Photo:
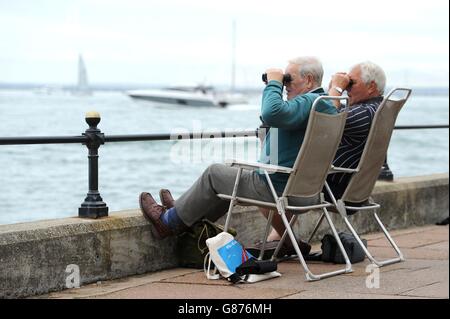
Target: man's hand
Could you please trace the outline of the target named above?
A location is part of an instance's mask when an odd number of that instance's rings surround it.
[[[329,85],[329,90],[333,88],[334,87],[338,87],[344,90],[346,89],[350,82],[350,78],[347,73],[342,72],[340,72],[333,75]]]
[[[266,70],[267,76],[267,81],[275,80],[281,83],[283,83],[283,80],[284,72],[280,69],[271,68]]]
[[[349,84],[350,82],[350,78],[347,73],[340,72],[333,75],[331,80],[329,84],[328,93],[328,95],[333,96],[341,96],[342,92],[338,89],[340,89],[345,90]],[[335,107],[339,109],[341,106],[341,101],[339,100],[333,100],[333,103]]]

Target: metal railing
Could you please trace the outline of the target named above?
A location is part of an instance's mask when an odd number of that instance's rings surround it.
[[[199,139],[212,138],[258,137],[266,132],[266,128],[258,128],[254,130],[226,132],[191,132],[188,137],[184,134],[171,134],[167,133],[155,134],[125,135],[113,135],[105,136],[97,126],[101,120],[100,115],[96,112],[88,112],[85,119],[89,127],[81,136],[64,136],[0,137],[0,145],[50,144],[79,144],[86,145],[88,149],[88,169],[89,189],[86,198],[79,208],[79,217],[86,218],[96,218],[108,216],[108,208],[106,204],[103,200],[98,190],[98,151],[99,147],[107,142],[124,142],[147,141],[175,140],[180,139]],[[395,129],[436,129],[449,128],[449,124],[445,125],[421,125],[395,126]],[[393,180],[393,175],[386,160],[380,173],[379,179],[386,180]]]

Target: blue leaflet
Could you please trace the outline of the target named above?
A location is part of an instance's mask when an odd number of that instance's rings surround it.
[[[253,256],[244,249],[240,243],[233,239],[233,240],[229,242],[225,245],[218,249],[218,253],[225,263],[230,271],[233,273],[235,273],[236,268],[244,262]]]

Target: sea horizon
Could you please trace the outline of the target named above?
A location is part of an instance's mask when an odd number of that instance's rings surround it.
[[[76,84],[52,82],[32,83],[22,82],[18,83],[14,82],[0,82],[0,90],[38,90],[43,88],[58,89],[64,91],[69,91],[77,89],[77,85]],[[119,91],[117,92],[139,89],[158,89],[167,87],[170,85],[158,84],[128,83],[89,83],[89,87],[93,92],[112,91]],[[386,92],[395,87],[407,87],[412,89],[414,94],[420,96],[449,96],[450,91],[449,86],[419,86],[401,85],[391,86],[387,85]],[[232,91],[254,94],[262,91],[264,87],[262,86],[236,86]],[[207,85],[212,87],[219,91],[224,91],[231,90],[230,85],[220,84],[215,84],[207,83]],[[202,83],[197,83],[198,85]]]

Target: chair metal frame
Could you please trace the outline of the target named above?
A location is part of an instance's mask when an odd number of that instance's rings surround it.
[[[371,197],[366,198],[360,197],[362,206],[353,206],[346,204],[346,195],[352,192],[352,180],[356,174],[360,173],[363,168],[369,166],[377,167],[368,162],[371,160],[366,155],[374,145],[370,142],[375,138],[375,131],[378,124],[378,116],[386,106],[388,102],[394,103],[394,107],[398,108],[393,119],[388,131],[389,138],[386,142],[384,154],[380,154],[379,158],[385,158],[390,139],[394,126],[396,118],[401,109],[408,99],[412,90],[407,88],[393,88],[383,100],[376,112],[361,159],[356,169],[334,167],[330,170],[330,174],[337,173],[352,173],[353,175],[344,193],[341,198],[336,199],[329,186],[326,182],[325,187],[332,201],[334,208],[343,219],[345,224],[356,239],[358,243],[364,251],[369,260],[374,264],[379,267],[400,262],[405,260],[404,256],[377,214],[377,209],[381,208],[380,204],[373,202]],[[391,246],[397,254],[397,257],[384,260],[376,260],[362,242],[360,237],[348,219],[347,211],[367,211],[373,209],[373,215],[378,224]],[[308,241],[309,243],[320,226],[324,217],[323,213],[318,220],[314,229]],[[397,91],[406,91],[405,97],[398,100],[390,99]],[[375,178],[371,189],[373,190],[376,180]],[[380,171],[374,172],[370,172],[377,175]],[[379,166],[381,170],[382,163]]]
[[[230,204],[225,223],[224,232],[228,229],[231,220],[232,210],[236,204],[253,205],[267,208],[271,208],[268,219],[263,240],[262,248],[258,260],[263,258],[267,238],[271,228],[271,222],[274,214],[273,209],[277,210],[281,217],[286,229],[271,259],[274,260],[287,236],[289,236],[296,252],[301,265],[305,272],[306,280],[313,281],[341,274],[353,272],[352,266],[327,209],[329,207],[333,207],[333,204],[325,201],[322,191],[326,178],[328,172],[330,168],[343,133],[347,112],[342,112],[335,115],[325,114],[339,124],[339,128],[335,129],[339,134],[327,136],[333,143],[333,149],[329,151],[327,159],[322,160],[324,166],[325,174],[319,184],[321,185],[316,195],[320,197],[319,204],[301,206],[293,205],[289,205],[288,196],[293,196],[291,192],[294,188],[294,193],[298,192],[297,186],[295,180],[295,175],[300,167],[307,161],[304,158],[308,151],[304,149],[304,145],[309,141],[315,137],[311,132],[316,122],[314,122],[316,114],[326,115],[315,110],[320,101],[325,100],[346,100],[348,105],[348,97],[319,96],[314,102],[311,109],[305,136],[303,143],[293,167],[293,168],[279,166],[259,163],[252,163],[233,160],[225,162],[227,165],[239,168],[237,174],[233,190],[231,195],[223,194],[216,195],[225,200],[230,200]],[[328,222],[340,250],[346,262],[345,268],[321,274],[313,274],[309,268],[301,252],[294,234],[292,227],[297,220],[298,214],[305,213],[315,209],[321,209]],[[263,171],[271,192],[274,198],[274,202],[261,201],[237,196],[237,191],[243,169],[247,169],[252,170],[259,169]],[[278,196],[270,178],[269,173],[276,173],[290,174],[288,181],[282,196]],[[287,220],[286,211],[290,211],[295,212],[290,221]]]

